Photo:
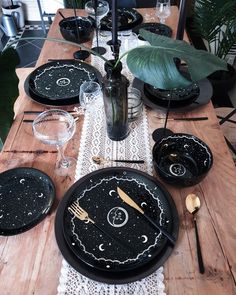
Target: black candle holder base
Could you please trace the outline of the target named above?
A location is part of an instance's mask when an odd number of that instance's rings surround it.
[[[101,55],[104,55],[105,54],[107,50],[103,47],[97,46],[98,47],[94,47],[90,49]]]
[[[73,55],[74,59],[83,60],[83,61],[89,57],[90,55],[91,54],[87,51],[83,50],[79,50],[75,52],[74,53]]]
[[[159,128],[153,131],[155,132],[152,133],[152,137],[155,142],[157,142],[161,140],[163,138],[173,134],[173,131],[169,130],[171,129],[163,128]]]

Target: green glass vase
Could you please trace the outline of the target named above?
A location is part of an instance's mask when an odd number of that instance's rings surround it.
[[[111,60],[105,63],[105,68],[106,74],[103,78],[103,96],[106,118],[107,132],[108,136],[111,140],[118,141],[125,139],[129,135],[128,116],[128,100],[127,91],[129,84],[129,82],[125,76],[121,74],[122,69],[122,65],[120,61],[114,68],[115,60]]]

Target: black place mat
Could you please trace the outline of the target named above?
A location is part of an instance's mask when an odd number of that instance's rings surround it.
[[[31,228],[40,222],[44,218],[45,218],[53,203],[55,195],[55,190],[54,185],[49,177],[44,173],[36,169],[24,167],[8,170],[0,174],[0,234],[8,236],[18,234]]]
[[[134,28],[133,29],[132,31],[138,35],[140,40],[145,40],[140,36],[139,35],[139,31],[140,29],[144,29],[150,32],[154,33],[158,35],[162,35],[164,36],[171,37],[172,33],[172,29],[166,25],[159,23],[155,23],[151,22],[153,23],[144,23],[139,25]]]
[[[134,9],[130,8],[119,8],[117,9],[118,27],[118,31],[129,30],[142,23],[143,19],[142,15]],[[105,17],[101,19],[101,30],[110,31],[112,28],[112,15],[111,10]]]
[[[79,95],[80,85],[85,81],[93,80],[94,81],[101,81],[101,74],[92,66],[84,62],[73,60],[61,60],[57,61],[50,62],[39,67],[32,72],[27,78],[25,82],[25,90],[28,95],[34,100],[40,103],[48,105],[68,105],[72,104],[79,103]]]
[[[89,174],[78,181],[73,185],[64,197],[58,208],[55,226],[58,245],[65,259],[77,270],[89,277],[99,281],[103,281],[109,283],[122,283],[132,281],[146,276],[163,264],[170,254],[173,249],[171,244],[159,231],[155,229],[138,213],[121,200],[116,191],[117,185],[121,188],[133,198],[138,204],[142,206],[146,213],[157,222],[167,229],[173,236],[177,238],[178,232],[178,215],[172,199],[168,192],[153,178],[142,172],[133,169],[115,168],[113,167],[99,170]],[[74,217],[68,210],[68,206],[75,201],[79,201],[80,205],[88,212],[90,217],[104,230],[121,241],[125,246],[124,248],[118,243],[109,238],[91,224],[87,224]]]

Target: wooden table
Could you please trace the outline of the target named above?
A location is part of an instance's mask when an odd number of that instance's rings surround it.
[[[236,198],[236,174],[234,164],[227,147],[211,103],[190,112],[182,114],[171,114],[171,116],[208,116],[208,121],[186,122],[169,121],[167,126],[174,131],[194,134],[207,143],[213,152],[214,160],[213,166],[207,177],[198,185],[192,187],[179,189],[165,185],[172,195],[177,207],[180,219],[180,230],[178,242],[171,256],[164,265],[166,293],[170,295],[179,294],[199,294],[230,295],[236,294],[236,222],[235,218]],[[47,173],[54,180],[57,195],[56,201],[50,214],[39,224],[32,229],[19,235],[7,237],[0,237],[0,293],[21,295],[32,294],[56,294],[60,272],[62,257],[55,240],[54,233],[54,219],[58,203],[69,186],[73,183],[73,179],[59,177],[54,174],[55,163],[57,154],[54,149],[40,143],[32,134],[31,124],[22,122],[24,110],[44,110],[45,106],[36,103],[29,99],[23,90],[23,81],[32,69],[19,69],[17,72],[20,79],[20,95],[15,107],[17,115],[0,156],[0,171],[22,166],[35,167]],[[188,193],[197,193],[201,199],[202,207],[198,214],[199,232],[206,271],[203,275],[198,272],[194,229],[192,218],[185,208],[185,198]],[[76,48],[62,44],[57,44],[46,41],[38,60],[37,67],[51,59],[71,58]],[[67,146],[67,153],[73,156],[77,156],[80,140],[80,134],[83,123],[82,117],[77,124],[76,134]],[[154,111],[149,110],[148,114],[150,138],[153,130],[162,126],[163,122],[157,119]],[[48,36],[61,38],[57,24],[61,17],[57,14]],[[173,8],[172,17],[167,20],[167,24],[171,26],[175,34],[177,26],[177,9]],[[142,9],[141,12],[150,15],[154,15],[154,9]],[[66,16],[72,15],[72,10],[66,10],[62,12]],[[155,16],[151,17],[144,17],[145,21],[155,20]],[[71,105],[65,109],[72,109]],[[82,15],[82,10],[77,13]]]

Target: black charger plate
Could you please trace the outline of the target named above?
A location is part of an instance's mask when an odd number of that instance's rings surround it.
[[[64,105],[69,105],[79,103],[79,94],[80,86],[84,81],[88,81],[90,80],[99,82],[101,79],[101,75],[96,68],[86,63],[81,61],[71,60],[60,60],[47,63],[39,67],[32,72],[27,78],[24,85],[26,93],[35,101],[43,104],[59,106]]]
[[[196,108],[206,104],[210,101],[211,97],[212,97],[213,91],[211,84],[208,79],[205,78],[197,82],[199,89],[199,94],[197,98],[192,100],[193,101],[188,101],[184,105],[182,101],[179,105],[175,100],[175,104],[173,106],[170,102],[170,110],[177,112],[181,112],[190,111]],[[150,95],[148,97],[144,90],[144,82],[136,78],[135,78],[133,82],[133,87],[138,88],[141,92],[144,104],[153,109],[164,110],[168,109],[167,108],[168,102],[166,99],[166,103],[167,104],[163,105],[163,100],[160,104],[160,98],[155,97]]]
[[[33,227],[46,217],[53,203],[55,196],[55,188],[53,183],[49,176],[39,170],[32,168],[22,167],[8,170],[0,174],[0,235],[5,235],[5,236],[18,234],[27,230]]]
[[[134,9],[130,8],[119,8],[117,9],[118,27],[118,31],[129,30],[142,23],[143,19],[142,15]],[[106,31],[111,31],[112,27],[112,15],[111,10],[105,17],[101,19],[101,28],[99,29]]]
[[[145,212],[155,220],[160,223],[176,238],[178,234],[178,215],[172,199],[168,192],[153,178],[142,172],[133,169],[115,168],[106,168],[89,174],[78,181],[71,187],[59,205],[56,218],[55,229],[58,245],[65,259],[77,270],[83,274],[93,279],[109,283],[124,283],[134,281],[148,275],[161,266],[171,253],[173,248],[169,241],[157,231],[138,213],[132,208],[122,202],[116,191],[117,185],[126,191],[138,203],[145,207]],[[78,200],[80,204],[98,224],[101,227],[107,232],[116,237],[133,249],[131,252],[105,236],[91,224],[87,224],[74,217],[68,210],[68,206]]]
[[[164,36],[171,37],[172,33],[172,29],[166,25],[159,23],[155,23],[151,22],[153,23],[144,23],[137,26],[132,30],[134,33],[138,35],[140,40],[145,40],[140,36],[139,35],[139,31],[140,29],[144,29],[150,32],[154,33],[158,35],[162,35]]]

